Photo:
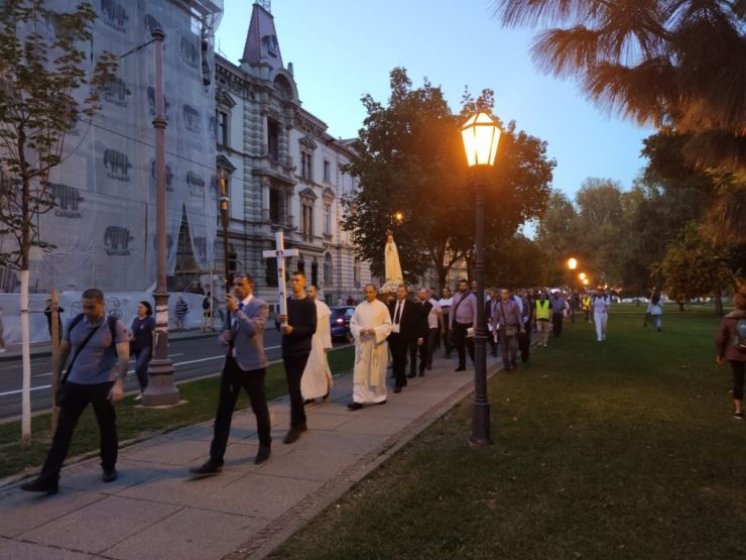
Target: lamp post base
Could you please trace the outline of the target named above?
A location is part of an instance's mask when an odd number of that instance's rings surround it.
[[[147,407],[152,406],[166,406],[175,405],[180,402],[180,395],[174,381],[174,374],[175,370],[172,362],[169,358],[164,360],[154,359],[149,363],[148,378],[148,385],[143,394],[142,405]]]
[[[488,403],[481,404],[475,403],[473,413],[473,430],[468,442],[474,447],[484,447],[494,444],[490,436],[490,408]]]

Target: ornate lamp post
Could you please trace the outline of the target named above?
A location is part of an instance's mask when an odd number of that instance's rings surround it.
[[[154,294],[156,311],[155,316],[156,323],[153,358],[149,364],[148,373],[149,383],[143,395],[142,405],[147,406],[175,405],[180,401],[179,393],[174,381],[174,366],[168,355],[168,303],[166,253],[166,201],[165,130],[167,123],[164,113],[162,58],[162,49],[165,33],[159,29],[155,29],[151,32],[154,43],[155,103],[155,116],[152,123],[155,131],[156,216],[157,264],[157,284]]]
[[[490,437],[490,421],[489,404],[487,398],[486,356],[486,342],[484,294],[485,282],[484,229],[484,209],[485,205],[483,172],[493,166],[501,133],[492,117],[485,113],[480,112],[471,116],[462,127],[461,133],[469,167],[474,170],[476,224],[475,241],[475,267],[477,286],[477,326],[475,334],[475,389],[472,434],[469,442],[475,446],[485,446],[493,443]]]

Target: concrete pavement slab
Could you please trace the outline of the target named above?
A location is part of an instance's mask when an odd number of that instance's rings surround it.
[[[259,473],[246,475],[224,488],[213,492],[201,502],[200,507],[211,510],[271,520],[281,515],[306,496],[320,487],[322,483],[318,481],[299,480],[285,477],[267,476]]]
[[[353,462],[358,458],[357,454],[338,451],[334,453],[326,453],[314,448],[309,450],[300,448],[293,450],[280,460],[271,460],[263,465],[261,474],[294,479],[298,480],[323,481],[338,474],[346,464]]]
[[[24,533],[23,540],[78,551],[96,554],[114,546],[124,539],[163,519],[181,509],[179,506],[129,499],[116,496],[108,496],[103,499],[78,509],[62,517]],[[59,497],[65,499],[64,494]]]
[[[181,560],[219,560],[257,533],[266,525],[268,521],[214,511],[199,509],[184,509],[137,534],[124,540],[106,552],[106,556],[123,560],[161,560],[169,558],[177,558]]]
[[[175,438],[170,441],[162,442],[155,444],[151,442],[147,445],[142,445],[132,448],[126,455],[129,460],[148,463],[156,463],[180,466],[192,465],[205,455],[205,446],[204,442],[195,440],[186,440],[182,438]]]
[[[0,494],[0,534],[4,537],[15,537],[23,534],[28,531],[76,511],[88,505],[104,499],[103,495],[92,492],[81,492],[77,491],[65,492],[52,496],[24,493],[17,489]]]
[[[174,466],[154,463],[147,463],[125,459],[120,459],[117,465],[119,476],[116,481],[108,483],[101,482],[102,470],[96,461],[88,461],[83,463],[72,465],[64,470],[60,483],[61,490],[72,489],[83,491],[95,492],[101,495],[107,495],[114,494],[129,486],[139,484],[146,480],[153,478],[165,471],[171,470]]]
[[[0,558],[11,560],[90,560],[96,557],[84,553],[60,549],[60,548],[42,545],[11,540],[0,540]]]
[[[189,475],[188,470],[184,468],[168,472],[137,485],[122,489],[116,496],[136,500],[142,500],[145,506],[149,507],[148,502],[154,502],[182,506],[186,506],[201,502],[213,493],[223,489],[244,475],[239,472],[224,472],[217,476],[208,477],[197,480]]]

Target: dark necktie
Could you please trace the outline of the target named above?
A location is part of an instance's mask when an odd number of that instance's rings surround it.
[[[403,305],[402,301],[397,303],[397,308],[395,313],[394,322],[395,324],[399,324],[401,315],[401,310],[403,306]]]
[[[240,302],[238,306],[238,310],[241,311],[244,309],[244,303],[242,302]]]

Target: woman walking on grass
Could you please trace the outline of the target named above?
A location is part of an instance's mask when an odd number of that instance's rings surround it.
[[[716,340],[717,356],[716,361],[721,366],[726,359],[730,364],[733,374],[734,419],[743,420],[743,412],[742,408],[743,398],[744,374],[746,367],[746,294],[737,292],[733,299],[735,310],[729,313],[723,320]]]

